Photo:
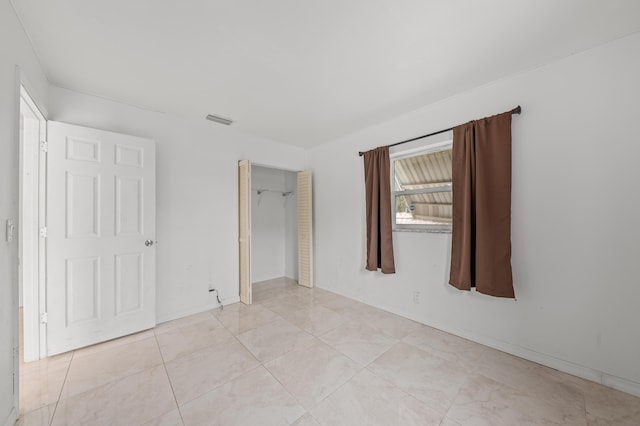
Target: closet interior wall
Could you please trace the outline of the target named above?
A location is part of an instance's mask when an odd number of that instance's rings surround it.
[[[296,173],[278,169],[252,165],[251,203],[252,251],[251,262],[253,283],[286,276],[297,281],[297,201],[295,193],[296,181]]]

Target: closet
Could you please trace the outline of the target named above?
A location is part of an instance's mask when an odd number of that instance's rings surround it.
[[[313,287],[313,243],[312,220],[312,171],[295,172],[251,164],[247,159],[238,162],[239,284],[240,299],[242,303],[252,304],[252,293],[253,283],[277,280],[286,284],[297,284],[307,287]]]

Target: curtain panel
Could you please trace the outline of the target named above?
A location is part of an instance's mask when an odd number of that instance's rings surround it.
[[[514,298],[511,262],[511,239],[510,235],[511,217],[511,111],[498,115],[474,121],[453,128],[453,152],[452,156],[453,188],[453,213],[451,266],[449,284],[461,290],[469,290],[474,286],[478,292],[497,297]]]
[[[380,147],[364,153],[364,165],[366,200],[366,223],[367,245],[366,250],[367,256],[366,269],[372,271],[380,269],[382,273],[389,274],[395,273],[392,233],[392,221],[389,147]]]

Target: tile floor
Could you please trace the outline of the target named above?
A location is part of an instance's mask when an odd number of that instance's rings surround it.
[[[526,425],[530,424],[577,425],[640,425],[640,399],[506,354],[439,331],[320,289],[305,289],[284,278],[254,285],[254,306],[236,304],[159,325],[155,329],[21,366],[21,425],[351,425]]]

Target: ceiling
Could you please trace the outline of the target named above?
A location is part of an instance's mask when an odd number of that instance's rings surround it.
[[[541,65],[640,30],[640,1],[634,0],[267,0],[11,0],[23,24],[46,73],[52,84],[202,121],[208,113],[235,119],[234,128],[299,147],[310,147],[513,73]]]

